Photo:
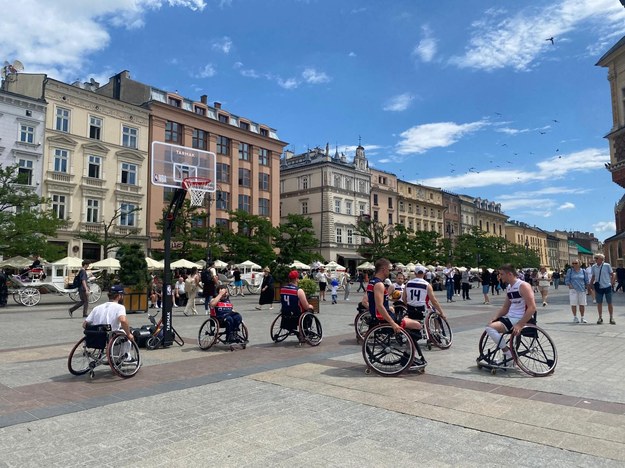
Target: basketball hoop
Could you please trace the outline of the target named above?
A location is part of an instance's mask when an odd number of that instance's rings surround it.
[[[188,177],[182,180],[182,187],[186,189],[189,193],[191,198],[190,203],[191,206],[202,206],[205,194],[209,189],[212,183],[211,179],[206,178],[202,177]]]

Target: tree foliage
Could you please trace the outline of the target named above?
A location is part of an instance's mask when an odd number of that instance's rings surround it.
[[[119,277],[121,283],[125,286],[133,286],[139,289],[145,289],[149,281],[149,275],[143,247],[136,242],[131,244],[123,244],[118,251],[120,264]]]
[[[66,225],[66,221],[58,219],[55,214],[50,208],[50,200],[40,197],[28,186],[23,184],[18,173],[18,165],[4,167],[0,165],[0,250],[5,257],[18,255],[27,256],[36,252],[46,259],[58,258],[60,254],[58,247],[45,241],[49,237],[56,237],[57,230]]]
[[[475,267],[484,267],[496,268],[505,263],[511,263],[516,267],[523,268],[528,267],[537,268],[540,263],[540,259],[538,255],[535,251],[513,243],[501,237],[488,236],[482,231],[475,227],[471,233],[464,234],[457,237],[455,247],[453,250],[453,258],[452,262],[456,265],[461,265]]]
[[[206,242],[210,233],[201,221],[206,217],[206,212],[203,207],[191,206],[189,199],[184,201],[173,222],[171,241],[176,244],[176,248],[171,250],[172,260],[184,258],[189,259],[198,259],[206,257]],[[162,217],[156,222],[156,226],[161,233],[158,239],[162,241],[164,238],[165,216],[168,210],[164,208]]]
[[[124,215],[128,215],[140,211],[141,207],[135,207],[134,209],[127,211],[123,211],[121,207],[115,210],[113,216],[107,221],[102,219],[103,232],[82,232],[77,235],[78,238],[100,245],[103,250],[103,258],[107,258],[109,253],[122,245],[124,239],[137,234],[141,230],[138,228],[129,228],[127,234],[115,234],[115,229],[118,219]]]
[[[387,226],[377,221],[371,220],[367,218],[360,218],[357,223],[355,234],[367,240],[358,246],[358,253],[366,259],[375,261],[376,260],[387,255],[388,243]]]
[[[271,240],[276,237],[276,228],[273,227],[270,220],[264,217],[250,214],[242,210],[230,211],[230,220],[237,228],[231,230],[222,232],[220,240],[225,249],[225,258],[235,263],[240,263],[247,260],[251,260],[258,264],[265,266],[270,264],[276,257],[276,255],[271,244]]]
[[[278,248],[280,252],[277,259],[279,263],[289,264],[294,260],[298,260],[304,263],[309,264],[321,257],[316,250],[319,246],[319,241],[315,235],[311,219],[299,214],[287,214],[287,220],[279,225],[274,236],[274,246]]]

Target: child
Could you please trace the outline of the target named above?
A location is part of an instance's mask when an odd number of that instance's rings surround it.
[[[332,278],[331,283],[332,290],[331,291],[332,304],[337,304],[338,290],[339,282],[337,278]]]

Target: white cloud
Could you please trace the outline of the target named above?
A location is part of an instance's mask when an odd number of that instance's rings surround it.
[[[225,54],[229,54],[231,50],[232,46],[232,41],[229,37],[225,36],[224,37],[220,39],[213,42],[211,46],[213,50],[215,50],[221,52]]]
[[[3,3],[2,12],[0,16],[0,48],[5,58],[18,59],[23,62],[28,73],[46,73],[56,79],[70,81],[83,74],[83,67],[90,54],[106,48],[111,40],[107,27],[111,25],[130,29],[143,27],[145,11],[162,8],[165,4],[174,7],[184,7],[196,11],[202,11],[206,5],[205,0],[114,0],[100,1],[64,0],[62,8],[57,2],[46,0],[22,0]]]
[[[355,52],[351,51],[350,51],[348,55],[350,57],[355,57],[358,55]]]
[[[302,73],[302,77],[305,82],[312,84],[320,84],[325,83],[331,81],[331,79],[325,72],[320,72],[313,68],[306,68]]]
[[[616,232],[616,225],[614,221],[604,221],[602,222],[598,222],[592,225],[596,233],[612,232]]]
[[[408,93],[404,93],[393,97],[387,101],[383,108],[384,111],[403,111],[407,109],[414,98],[412,94]]]
[[[473,23],[473,33],[464,55],[452,57],[449,62],[463,68],[472,68],[490,70],[511,67],[520,71],[529,70],[540,57],[557,49],[558,42],[566,40],[566,34],[584,23],[593,23],[600,26],[605,34],[625,31],[625,10],[615,0],[558,0],[543,8],[528,7],[513,16],[505,16],[507,12],[503,10],[487,10],[484,15],[484,19]],[[545,39],[554,37],[555,45]]]
[[[446,147],[455,143],[462,137],[479,130],[488,124],[485,120],[464,124],[458,124],[454,122],[444,122],[425,124],[415,126],[405,131],[400,134],[401,139],[397,145],[397,152],[400,154],[416,154],[423,153],[430,149],[440,147]]]
[[[205,65],[195,77],[200,78],[209,78],[215,75],[216,75],[216,71],[213,65],[209,63],[209,64]]]
[[[499,128],[495,128],[496,133],[497,132],[502,133],[509,135],[516,135],[521,133],[525,133],[530,131],[531,130],[526,128],[524,129],[517,129],[509,127],[501,127]]]
[[[570,202],[566,202],[559,207],[558,206],[558,210],[565,210],[574,209],[576,205]]]
[[[422,27],[423,37],[413,50],[412,55],[418,57],[421,61],[426,62],[430,62],[434,57],[437,51],[437,40],[432,37],[432,33],[430,27],[426,25]]]
[[[542,174],[548,177],[560,177],[572,171],[582,171],[586,172],[605,167],[605,163],[610,161],[609,153],[605,149],[591,148],[566,155],[555,156],[537,164]]]
[[[299,84],[298,80],[294,78],[286,78],[288,79],[277,78],[276,81],[280,87],[290,90],[296,88],[300,85]]]

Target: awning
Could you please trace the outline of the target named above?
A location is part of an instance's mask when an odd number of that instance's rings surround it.
[[[344,254],[346,255],[341,254],[337,254],[337,256],[347,260],[355,260],[357,261],[362,260],[365,258],[357,254]]]

